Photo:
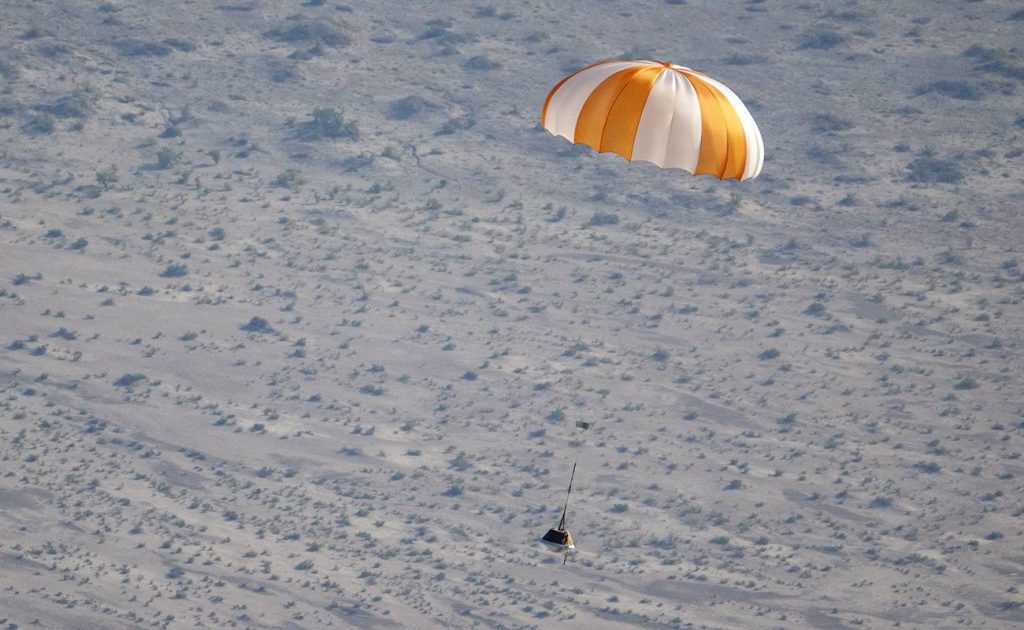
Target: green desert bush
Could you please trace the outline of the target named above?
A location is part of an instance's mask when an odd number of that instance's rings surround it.
[[[273,329],[266,319],[258,316],[254,316],[245,324],[241,326],[241,330],[248,332],[264,333],[273,331]]]
[[[387,118],[391,120],[407,120],[425,111],[432,109],[436,109],[437,105],[427,100],[420,96],[412,95],[393,101],[389,106],[387,112]]]
[[[299,139],[310,141],[342,139],[358,140],[359,136],[358,127],[354,121],[346,120],[338,109],[327,107],[317,107],[310,113],[310,120],[304,122],[299,125],[297,135]]]
[[[469,58],[462,64],[464,68],[477,71],[489,71],[501,68],[501,63],[500,63],[482,55],[478,55]]]
[[[86,118],[91,111],[96,100],[96,94],[90,87],[83,87],[63,96],[51,103],[35,105],[34,109],[51,115],[56,118],[66,119],[71,118]]]
[[[803,33],[798,40],[798,49],[803,50],[828,50],[845,43],[845,38],[840,34],[834,31],[825,29],[818,29]]]
[[[342,31],[342,26],[329,20],[312,20],[296,15],[288,18],[279,25],[264,33],[265,37],[283,43],[303,43],[314,44],[318,43],[333,48],[345,47],[351,43],[351,37]]]
[[[166,278],[171,278],[182,277],[188,274],[188,269],[186,265],[182,264],[170,264],[161,272],[160,276]]]
[[[114,48],[122,55],[128,57],[160,57],[169,55],[175,50],[172,46],[163,42],[152,42],[136,39],[126,39],[114,42]]]
[[[53,115],[42,111],[38,111],[31,116],[24,128],[25,132],[31,135],[44,135],[52,133],[55,129],[56,123]]]
[[[619,222],[619,217],[617,214],[608,212],[595,212],[587,223],[587,226],[596,226],[617,225]]]
[[[118,387],[130,387],[139,382],[147,379],[146,375],[139,373],[125,373],[114,382],[114,385]]]
[[[287,169],[287,170],[277,175],[273,184],[275,187],[288,188],[293,188],[298,186],[304,182],[297,170],[293,169]]]
[[[954,184],[962,182],[965,177],[962,169],[958,161],[939,159],[929,152],[924,152],[908,164],[908,171],[907,179],[912,182],[925,183],[939,183]]]
[[[162,147],[157,153],[157,168],[164,170],[172,168],[181,158],[181,153],[169,147]]]
[[[984,94],[983,88],[973,81],[958,79],[946,79],[919,85],[916,89],[914,94],[918,96],[929,93],[935,93],[952,99],[976,101],[981,99]]]

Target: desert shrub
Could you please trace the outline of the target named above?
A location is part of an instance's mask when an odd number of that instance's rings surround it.
[[[749,65],[759,63],[763,61],[763,58],[754,55],[739,53],[734,53],[725,59],[725,63],[728,65]]]
[[[866,14],[862,12],[853,10],[837,10],[834,8],[829,8],[823,15],[824,19],[832,21],[840,21],[853,23],[864,22],[867,18]],[[925,22],[920,23],[926,23],[929,19],[925,17]],[[916,19],[914,23],[919,23]],[[759,0],[760,3],[765,0]]]
[[[417,38],[421,40],[432,39],[439,37],[445,34],[452,25],[451,20],[439,19],[432,19],[426,23],[427,28]]]
[[[392,102],[388,107],[387,118],[393,120],[406,120],[418,114],[427,110],[436,108],[437,105],[417,95],[413,95]]]
[[[329,139],[348,139],[357,140],[359,136],[358,127],[354,121],[345,120],[342,114],[337,109],[326,107],[317,107],[310,114],[310,120],[302,123],[298,126],[298,137],[303,140],[311,141]]]
[[[31,135],[43,135],[52,133],[55,128],[55,119],[51,114],[40,111],[32,115],[24,127],[25,131]]]
[[[117,174],[116,176],[117,168],[113,164],[108,170],[98,171],[95,176],[97,183],[105,190],[109,189],[114,184],[118,181]]]
[[[565,418],[565,414],[563,409],[558,408],[549,413],[545,418],[548,422],[562,422]]]
[[[826,310],[825,306],[820,302],[814,302],[806,308],[803,312],[804,314],[814,316],[820,316],[824,314]]]
[[[921,95],[933,92],[952,99],[977,101],[981,99],[983,95],[983,91],[979,85],[971,81],[965,80],[941,80],[918,86],[915,91],[915,95]]]
[[[325,55],[325,50],[323,44],[318,41],[308,48],[294,51],[288,55],[288,59],[302,61],[311,59]]]
[[[35,105],[34,109],[47,113],[57,118],[85,118],[91,111],[96,98],[94,92],[88,88],[82,88],[60,98],[50,104]]]
[[[1011,79],[1024,80],[1024,66],[1014,63],[1011,52],[1004,49],[988,48],[977,45],[973,45],[964,52],[964,56],[975,60],[979,65],[975,67],[975,70],[997,74]]]
[[[909,173],[907,177],[908,181],[923,183],[938,183],[955,184],[963,181],[964,175],[959,163],[951,160],[938,159],[929,153],[924,153],[908,164]]]
[[[69,341],[73,341],[79,337],[74,331],[71,331],[66,328],[62,326],[51,333],[49,337],[57,337]]]
[[[469,58],[462,64],[464,68],[471,70],[482,71],[488,71],[495,70],[501,67],[500,63],[492,60],[485,56],[481,55],[477,55]]]
[[[347,172],[354,172],[372,164],[375,160],[376,156],[368,152],[364,152],[358,155],[353,155],[338,161],[338,167]]]
[[[1000,611],[1007,612],[1011,611],[1024,609],[1024,601],[1003,601],[996,604]]]
[[[161,277],[169,278],[182,277],[188,274],[188,269],[186,265],[182,264],[170,264],[160,274]]]
[[[970,377],[961,377],[954,386],[955,389],[960,390],[967,390],[974,389],[978,387],[978,383],[974,378]]]
[[[115,381],[113,384],[118,387],[130,387],[139,382],[147,379],[146,375],[139,373],[125,373]]]
[[[445,46],[449,47],[453,47],[460,44],[469,43],[476,41],[476,36],[461,33],[457,33],[451,30],[452,21],[444,19],[432,19],[426,23],[427,29],[416,37],[421,40],[435,40]]]
[[[462,472],[472,467],[472,463],[465,452],[460,451],[456,456],[448,461],[449,468]]]
[[[18,273],[12,280],[12,285],[18,286],[25,285],[32,281],[42,280],[42,275],[39,273],[30,276],[23,273]]]
[[[848,130],[854,127],[853,123],[849,121],[832,114],[821,114],[814,116],[812,122],[812,132],[831,134]]]
[[[174,47],[162,42],[150,42],[134,39],[119,40],[113,44],[116,50],[122,55],[128,57],[155,57],[166,56],[174,51]]]
[[[162,147],[157,153],[157,168],[164,170],[172,168],[181,159],[181,153],[169,147]]]
[[[260,333],[269,332],[273,330],[268,321],[262,317],[254,316],[245,324],[240,327],[241,330],[248,332],[256,332]]]
[[[853,247],[860,248],[870,247],[872,244],[869,234],[862,234],[862,235],[850,241],[850,245]]]
[[[279,63],[273,63],[268,67],[269,77],[274,83],[286,83],[299,77],[299,73],[295,64]]]
[[[439,127],[434,135],[450,135],[458,131],[472,128],[475,124],[475,118],[470,114],[453,118],[448,120]]]
[[[177,38],[169,38],[163,40],[163,43],[178,51],[189,52],[196,50],[196,46],[190,42]]]
[[[615,225],[619,223],[619,217],[616,213],[602,212],[595,212],[585,225],[593,226]]]
[[[273,183],[274,187],[288,188],[292,188],[304,183],[298,171],[294,169],[287,169],[287,170],[277,175]]]
[[[781,354],[778,350],[774,348],[769,348],[759,353],[758,358],[761,360],[769,360],[777,358]]]
[[[941,264],[950,265],[959,265],[963,264],[963,258],[950,248],[937,254],[936,258]]]
[[[13,81],[20,76],[20,72],[13,62],[7,59],[0,58],[0,77],[1,77],[8,81]]]
[[[798,41],[798,49],[803,50],[828,50],[845,43],[845,38],[835,31],[824,29],[809,31],[801,35]]]
[[[328,20],[309,20],[299,16],[291,16],[279,25],[263,34],[268,38],[283,43],[321,43],[329,47],[338,48],[351,44],[351,38],[340,30],[337,24]]]

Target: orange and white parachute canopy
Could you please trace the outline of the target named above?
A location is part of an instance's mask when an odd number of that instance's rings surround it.
[[[726,86],[697,71],[664,61],[603,61],[581,69],[561,80],[548,94],[542,113],[542,125],[551,133],[591,147],[601,152],[613,152],[629,160],[645,160],[664,168],[680,168],[694,174],[710,174],[722,179],[748,180],[757,176],[762,169],[764,151],[762,138],[754,120],[739,98]]]

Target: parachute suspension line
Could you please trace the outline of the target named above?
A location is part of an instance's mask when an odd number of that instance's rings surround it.
[[[565,530],[565,525],[566,517],[569,498],[571,491],[578,459],[573,461],[574,463],[568,488],[564,507],[562,516],[558,526],[558,530]]]

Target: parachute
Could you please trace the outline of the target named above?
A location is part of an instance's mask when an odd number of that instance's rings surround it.
[[[587,66],[562,79],[549,93],[543,107],[541,121],[545,129],[574,143],[587,145],[598,151],[615,153],[630,161],[649,161],[663,168],[679,168],[696,175],[709,174],[722,179],[748,180],[758,176],[763,165],[764,147],[758,127],[742,101],[726,86],[700,72],[667,62],[609,60]]]

